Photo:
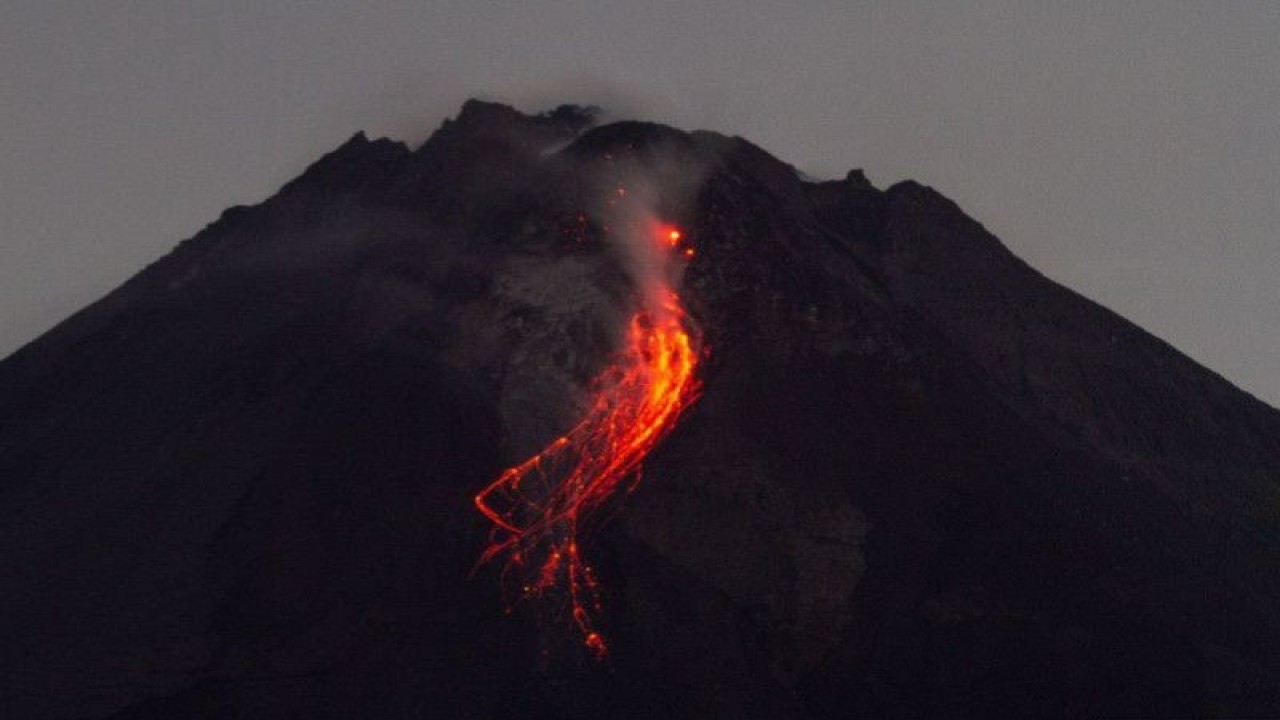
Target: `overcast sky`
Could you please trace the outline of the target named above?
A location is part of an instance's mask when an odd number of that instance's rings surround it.
[[[0,47],[0,357],[114,287],[234,204],[256,203],[358,129],[418,144],[469,96],[507,101],[530,113],[564,102],[597,103],[623,115],[742,135],[812,175],[837,177],[858,166],[881,188],[910,177],[946,193],[1037,269],[1126,316],[1274,406],[1280,403],[1280,15],[1280,2],[967,3],[733,2],[212,2],[4,1]]]

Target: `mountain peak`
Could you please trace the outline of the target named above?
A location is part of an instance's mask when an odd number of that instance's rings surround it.
[[[342,144],[309,166],[299,177],[282,187],[284,193],[300,190],[327,192],[346,190],[371,189],[382,186],[389,178],[393,168],[400,162],[408,158],[409,150],[404,144],[384,138],[370,141],[363,131],[358,131]]]
[[[121,287],[0,364],[0,554],[10,568],[0,639],[0,715],[37,718],[477,716],[481,718],[716,717],[833,720],[853,716],[1280,715],[1280,503],[1280,416],[1137,327],[1032,270],[941,192],[909,180],[879,191],[856,169],[841,180],[813,182],[747,139],[632,120],[596,125],[597,111],[568,104],[537,115],[473,99],[417,149],[357,133],[260,205],[234,209]],[[521,573],[475,566],[484,548],[507,537],[476,510],[475,498],[509,467],[524,467],[521,486],[502,488],[533,513],[564,467],[526,460],[607,404],[623,344],[646,336],[643,309],[660,288],[673,292],[698,337],[697,398],[598,519],[582,522],[581,564],[600,602],[589,610],[613,653],[603,666],[582,652],[564,596],[584,588],[535,591],[503,584]]]

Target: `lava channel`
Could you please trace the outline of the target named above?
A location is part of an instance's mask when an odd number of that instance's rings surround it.
[[[505,555],[504,579],[518,578],[522,597],[546,597],[564,604],[583,644],[599,659],[607,653],[607,645],[594,619],[602,610],[599,581],[581,553],[580,532],[593,514],[603,508],[620,490],[630,494],[639,482],[642,461],[657,444],[672,431],[681,413],[695,401],[701,389],[697,374],[700,357],[700,337],[671,281],[664,278],[648,291],[642,308],[630,317],[622,347],[614,353],[608,366],[593,380],[588,412],[571,430],[525,461],[508,469],[474,497],[475,505],[493,524],[489,545],[481,555],[481,565]],[[671,227],[652,230],[665,255],[675,255],[681,234]]]

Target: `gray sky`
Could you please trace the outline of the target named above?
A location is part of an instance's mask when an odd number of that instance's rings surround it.
[[[149,2],[4,1],[0,45],[0,357],[115,286],[234,204],[256,203],[358,129],[418,144],[470,95],[502,100],[533,112],[564,102],[598,103],[626,115],[742,135],[813,175],[836,176],[859,166],[881,187],[909,177],[938,188],[1044,273],[1125,315],[1264,400],[1280,405],[1280,98],[1280,2],[985,3],[705,2]]]

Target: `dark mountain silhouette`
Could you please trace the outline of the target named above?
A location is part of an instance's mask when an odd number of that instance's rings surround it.
[[[940,193],[910,181],[879,191],[855,170],[843,181],[809,182],[747,140],[629,121],[594,127],[591,112],[571,107],[533,118],[499,105],[470,102],[419,149],[357,135],[258,206],[234,208],[171,253],[0,364],[0,715],[9,718],[733,718],[1195,716],[1280,715],[1280,415],[1122,318],[1038,275]],[[470,503],[475,491],[570,424],[585,382],[608,360],[628,290],[618,260],[583,214],[613,172],[640,173],[655,187],[655,210],[683,227],[698,250],[684,277],[684,296],[705,333],[704,394],[646,464],[643,483],[587,546],[604,587],[611,656],[598,664],[563,647],[560,628],[521,603],[507,616],[496,567],[473,570],[489,529]]]

